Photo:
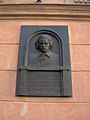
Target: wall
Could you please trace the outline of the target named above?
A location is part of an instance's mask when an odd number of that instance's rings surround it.
[[[1,3],[8,4],[12,4],[12,3],[16,4],[19,3],[17,4],[23,3],[27,4],[28,3],[32,4],[36,2],[38,0],[0,0]],[[43,4],[44,2],[44,4],[48,3],[51,4],[49,3],[54,4],[63,4],[70,3],[74,3],[74,0],[41,0]]]
[[[86,5],[90,5],[90,0],[41,0],[41,4],[73,4]],[[37,5],[36,1],[38,0],[0,0],[0,3],[9,4],[22,4],[20,3],[27,4],[35,4],[36,3]]]
[[[8,16],[7,20],[5,15],[5,19],[0,19],[0,120],[90,120],[90,68],[90,20],[71,20],[69,19],[65,20],[59,19],[61,20],[49,19],[31,19],[27,20],[21,19],[13,19],[14,17],[13,15],[12,21]],[[16,83],[16,74],[17,66],[18,50],[20,33],[20,29],[21,25],[68,25],[69,31],[69,35],[70,53],[71,61],[72,81],[72,85],[73,97],[61,97],[57,98],[53,97],[52,98],[48,97],[16,97],[15,95]]]

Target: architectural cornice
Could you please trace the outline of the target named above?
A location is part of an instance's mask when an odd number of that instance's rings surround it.
[[[0,4],[0,20],[21,20],[38,19],[45,19],[43,20],[47,19],[62,20],[81,20],[90,21],[90,5],[73,5],[57,4]]]

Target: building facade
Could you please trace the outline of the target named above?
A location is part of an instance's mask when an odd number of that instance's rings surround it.
[[[41,2],[37,2],[32,0],[1,0],[0,3],[0,120],[56,120],[90,120],[90,92],[89,94],[90,88],[89,84],[90,82],[90,1],[88,0],[60,0],[62,1],[56,0],[55,1],[49,0],[42,0]],[[17,70],[18,52],[20,36],[20,31],[21,25],[46,25],[53,26],[51,25],[57,26],[59,25],[68,26],[69,37],[70,53],[71,63],[72,85],[72,90],[73,96],[71,97],[18,97],[15,95],[16,87],[16,76]]]

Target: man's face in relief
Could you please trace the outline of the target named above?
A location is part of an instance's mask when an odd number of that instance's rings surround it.
[[[46,39],[41,39],[38,44],[39,44],[39,50],[43,53],[47,53],[49,50],[49,41]]]

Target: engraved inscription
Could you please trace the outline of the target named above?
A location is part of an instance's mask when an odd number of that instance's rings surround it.
[[[60,94],[61,90],[59,89],[61,89],[60,84],[60,74],[61,76],[60,72],[46,72],[42,71],[44,72],[33,72],[29,73],[28,71],[27,76],[28,80],[27,78],[27,84],[28,94],[35,95],[40,95],[38,94],[43,95],[51,95],[51,96],[55,95],[60,96],[61,92]]]

